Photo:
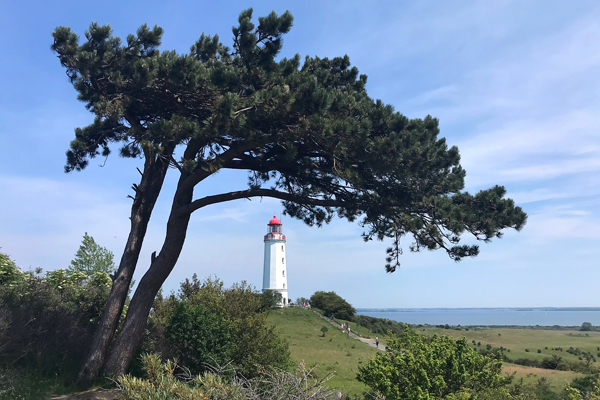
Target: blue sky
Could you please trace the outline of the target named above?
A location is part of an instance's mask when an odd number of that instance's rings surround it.
[[[341,1],[105,2],[0,2],[0,145],[0,248],[24,268],[67,268],[85,231],[120,257],[128,232],[130,186],[140,178],[135,169],[141,160],[124,160],[112,155],[103,168],[95,159],[84,172],[64,174],[65,152],[76,128],[92,122],[50,48],[52,30],[59,25],[71,26],[81,37],[91,22],[110,23],[116,35],[124,37],[143,23],[164,27],[163,50],[187,51],[201,33],[218,34],[226,45],[231,43],[231,28],[242,10],[253,6],[255,17],[288,10],[294,15],[294,26],[285,39],[282,55],[348,56],[368,78],[367,91],[412,119],[430,114],[440,119],[441,136],[459,147],[467,174],[466,189],[472,192],[497,184],[505,185],[509,194],[530,216],[523,232],[507,232],[504,238],[482,246],[480,257],[456,263],[440,252],[404,253],[401,270],[389,275],[383,269],[386,243],[361,241],[359,227],[339,219],[320,229],[305,227],[301,222],[282,217],[287,243],[288,281],[291,299],[312,294],[316,290],[334,290],[357,307],[498,307],[521,306],[597,306],[600,277],[600,36],[600,3],[592,1],[544,1],[480,1],[476,2]],[[263,236],[269,219],[282,210],[277,200],[256,200],[225,203],[195,212],[183,253],[165,288],[171,291],[184,277],[216,275],[229,284],[243,279],[259,287],[262,281]],[[151,251],[160,250],[175,177],[172,173],[155,208],[136,275],[137,280],[148,267]],[[196,191],[197,196],[244,188],[245,176],[223,172]]]

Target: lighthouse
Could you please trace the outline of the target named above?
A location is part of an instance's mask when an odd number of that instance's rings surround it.
[[[263,282],[263,292],[267,290],[271,290],[280,292],[282,296],[282,306],[286,307],[289,303],[287,279],[285,247],[286,239],[282,232],[282,224],[275,216],[268,223],[268,229],[267,233],[264,237],[265,248],[264,257]]]

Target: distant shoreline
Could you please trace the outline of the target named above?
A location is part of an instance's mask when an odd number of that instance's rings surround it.
[[[357,314],[400,322],[416,326],[433,326],[448,325],[458,327],[509,327],[513,328],[522,327],[547,327],[551,329],[562,327],[566,329],[574,329],[580,327],[583,322],[589,322],[595,326],[600,326],[600,307],[513,307],[493,308],[486,308],[357,308]]]

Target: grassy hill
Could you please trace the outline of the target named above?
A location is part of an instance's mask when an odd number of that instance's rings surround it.
[[[356,380],[356,374],[359,366],[375,356],[378,350],[356,340],[349,338],[339,330],[329,324],[312,311],[299,308],[288,308],[270,311],[268,321],[276,325],[282,335],[289,342],[292,359],[298,363],[303,361],[307,367],[318,366],[317,375],[321,377],[332,371],[336,375],[329,381],[328,386],[339,388],[350,394],[358,394],[367,388]],[[481,343],[482,349],[489,345],[511,349],[505,354],[512,359],[523,358],[541,360],[554,354],[561,356],[566,361],[579,361],[578,357],[565,351],[571,347],[597,355],[600,345],[600,332],[586,332],[563,330],[545,330],[498,328],[480,328],[476,330],[456,330],[427,327],[419,329],[421,333],[429,335],[436,334],[446,334],[456,338],[463,336]],[[522,379],[527,383],[535,383],[541,378],[545,376],[554,391],[561,391],[567,382],[584,374],[574,372],[543,369],[505,363],[502,371],[509,374],[514,372],[516,379]],[[354,323],[350,323],[352,331],[366,337],[375,337],[366,328],[358,327]],[[324,338],[320,330],[324,324],[329,330]],[[381,342],[385,342],[385,336],[379,335]],[[551,350],[562,347],[563,351]],[[338,324],[346,321],[336,320]]]
[[[329,387],[341,388],[343,392],[351,394],[358,394],[367,388],[356,380],[356,374],[359,366],[366,362],[369,358],[373,358],[379,350],[369,346],[357,340],[350,338],[318,316],[313,311],[300,308],[286,308],[270,311],[268,318],[269,322],[277,326],[282,336],[289,342],[292,359],[298,363],[303,361],[307,367],[318,366],[317,374],[320,378],[330,372],[335,372],[334,376],[328,383]],[[320,329],[324,324],[329,330],[323,338]]]

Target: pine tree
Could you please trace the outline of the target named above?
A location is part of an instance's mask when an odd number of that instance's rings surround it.
[[[76,253],[75,258],[71,261],[71,265],[68,269],[69,272],[82,272],[89,276],[91,276],[98,272],[102,272],[110,275],[114,273],[116,269],[115,265],[113,261],[114,255],[112,252],[96,243],[93,237],[89,236],[87,232],[85,232],[82,243]]]
[[[139,284],[129,306],[125,321],[106,363],[106,371],[113,376],[125,371],[142,335],[154,297],[174,267],[183,246],[192,212],[212,204],[254,197],[270,197],[282,200],[285,213],[319,227],[336,216],[359,222],[365,229],[364,240],[389,238],[393,244],[387,251],[386,270],[392,272],[400,266],[401,238],[411,237],[411,251],[442,249],[455,261],[478,255],[479,246],[460,244],[463,233],[469,233],[485,243],[501,235],[504,228],[522,229],[527,215],[505,196],[506,190],[499,185],[472,195],[464,191],[464,175],[457,147],[449,147],[439,135],[438,120],[430,116],[412,121],[381,101],[370,99],[365,89],[367,77],[350,64],[349,56],[331,58],[307,57],[302,64],[299,55],[275,61],[283,43],[282,39],[292,26],[292,15],[271,13],[253,25],[251,8],[240,13],[231,49],[220,42],[218,37],[201,35],[188,54],[158,51],[163,29],[144,25],[124,42],[112,35],[110,26],[91,25],[83,45],[69,27],[56,28],[53,47],[84,104],[96,115],[93,124],[77,130],[67,155],[66,171],[83,170],[93,157],[110,155],[112,145],[118,144],[120,156],[145,159],[140,183],[133,186],[130,234],[100,326],[80,377],[83,381],[95,378],[105,361],[106,353],[118,323],[150,217],[169,167],[179,175],[163,246]],[[194,200],[194,189],[222,169],[247,171],[249,186]]]

